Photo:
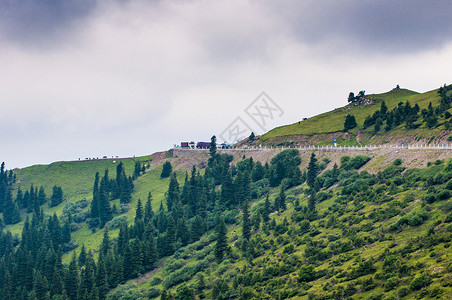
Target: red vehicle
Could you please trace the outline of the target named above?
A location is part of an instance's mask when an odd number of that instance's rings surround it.
[[[196,148],[201,149],[209,149],[210,147],[210,142],[198,142],[196,146]]]
[[[187,149],[191,148],[189,146],[189,143],[187,142],[181,142],[181,148]]]

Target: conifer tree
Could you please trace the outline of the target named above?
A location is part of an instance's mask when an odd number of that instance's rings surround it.
[[[284,185],[282,184],[280,189],[280,193],[277,199],[278,203],[278,207],[280,211],[284,211],[287,208],[286,203],[286,196],[284,190]]]
[[[84,244],[82,244],[82,246],[78,259],[78,265],[81,267],[85,265],[86,259],[87,254],[86,251]]]
[[[13,202],[11,192],[9,188],[4,192],[6,193],[4,203],[3,217],[3,221],[8,225],[10,224],[14,224],[19,223],[21,219],[19,210],[16,204]]]
[[[100,251],[101,255],[107,255],[108,252],[111,248],[110,241],[108,233],[108,225],[104,230],[103,239],[101,244]]]
[[[53,192],[51,198],[51,202],[50,206],[53,207],[58,205],[63,202],[63,192],[62,188],[55,185],[53,188]]]
[[[244,200],[242,204],[242,229],[243,239],[247,240],[249,241],[251,237],[251,224],[249,214],[249,204],[248,200]]]
[[[221,187],[221,203],[227,207],[227,208],[231,208],[236,204],[235,199],[234,191],[234,187],[232,179],[231,172],[227,172],[223,178],[222,184]]]
[[[90,209],[90,213],[92,218],[99,218],[99,173],[97,172],[96,171],[95,178],[93,189],[93,199],[91,203]]]
[[[308,201],[308,207],[310,211],[315,211],[316,207],[316,194],[314,193],[313,192],[310,196],[310,197]]]
[[[96,282],[96,286],[98,290],[97,292],[98,294],[98,299],[101,300],[105,300],[108,290],[107,277],[105,265],[103,260],[102,257],[99,257],[99,260],[97,268],[96,277],[95,275]]]
[[[72,300],[77,300],[78,289],[79,285],[79,277],[78,273],[77,260],[74,251],[74,253],[70,262],[68,270],[66,271],[65,282],[65,289],[68,294],[69,299]]]
[[[168,161],[167,161],[163,164],[162,169],[162,171],[160,177],[161,178],[166,178],[170,176],[172,172],[172,166],[170,162]]]
[[[180,196],[179,184],[177,180],[176,173],[173,173],[171,176],[169,186],[167,193],[167,207],[168,211],[172,211],[174,205],[175,205],[179,202]]]
[[[40,204],[41,205],[45,203],[46,201],[46,196],[45,191],[43,186],[41,186],[38,193],[38,201]]]
[[[139,199],[138,202],[136,210],[135,219],[135,224],[138,220],[142,220],[143,218],[143,210],[142,206],[141,199]]]
[[[147,200],[145,205],[144,214],[144,219],[145,223],[149,222],[153,218],[154,214],[152,208],[152,195],[150,191],[148,194]]]
[[[216,137],[215,135],[211,137],[210,148],[209,146],[210,157],[213,159],[217,158],[216,157],[217,151],[216,141]]]
[[[308,186],[312,188],[314,187],[315,182],[318,172],[319,168],[317,162],[316,156],[314,152],[311,155],[309,165],[308,163],[307,182]]]
[[[220,217],[222,218],[217,217],[217,224],[215,229],[216,237],[216,243],[214,251],[217,262],[220,263],[223,259],[224,255],[227,250],[228,245],[227,244],[227,238],[226,236],[227,232],[226,227],[224,222],[224,218]]]
[[[99,190],[99,214],[100,224],[102,228],[108,221],[112,219],[112,214],[107,191],[107,183],[104,178],[101,179]]]
[[[271,205],[269,199],[269,194],[267,193],[266,199],[264,204],[264,208],[262,214],[262,218],[264,223],[268,223],[269,219],[269,216],[271,212]]]
[[[141,168],[141,163],[139,161],[135,161],[134,171],[133,178],[135,179],[139,177],[141,173],[142,167]]]

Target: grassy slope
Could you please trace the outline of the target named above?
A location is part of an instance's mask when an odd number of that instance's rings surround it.
[[[63,162],[56,162],[49,165],[37,165],[21,169],[16,171],[17,180],[14,189],[18,189],[19,185],[23,191],[30,188],[31,183],[36,187],[43,186],[49,199],[52,193],[52,188],[55,184],[62,187],[64,195],[65,201],[56,207],[49,208],[47,204],[43,204],[44,213],[48,215],[55,213],[59,216],[62,215],[63,208],[69,202],[75,203],[80,200],[85,199],[91,201],[92,197],[92,188],[96,171],[102,176],[106,168],[109,170],[110,178],[114,178],[116,171],[116,167],[119,161],[113,162],[115,160],[95,160],[91,161]],[[151,169],[134,181],[135,188],[130,205],[130,210],[126,213],[115,217],[126,216],[129,223],[132,223],[135,215],[135,208],[139,199],[142,199],[143,206],[150,191],[153,196],[153,210],[158,209],[166,191],[169,183],[169,178],[160,179],[161,167],[158,166]],[[87,249],[97,249],[102,239],[103,231],[92,232],[85,223],[81,223],[82,228],[72,233],[72,238],[80,245],[84,243]],[[127,175],[131,175],[134,169],[135,159],[145,163],[149,161],[149,156],[139,157],[140,158],[122,160]],[[5,228],[15,234],[20,234],[26,216],[23,212],[22,218],[22,222]],[[114,237],[118,234],[118,229],[111,231],[110,235]],[[114,200],[110,202],[120,208],[119,200]],[[88,211],[89,206],[83,210]]]
[[[333,133],[343,130],[344,121],[347,114],[354,114],[359,127],[354,129],[350,132],[355,135],[362,127],[363,122],[368,115],[372,115],[375,111],[380,109],[380,103],[384,100],[389,109],[391,109],[397,106],[399,102],[404,102],[409,100],[412,105],[417,103],[421,109],[428,107],[430,101],[434,106],[438,105],[440,99],[435,90],[420,94],[406,89],[400,89],[381,94],[376,94],[365,96],[377,100],[374,104],[363,106],[348,105],[313,117],[298,124],[298,122],[290,125],[278,127],[266,133],[259,138],[259,141],[265,143],[272,143],[278,140],[278,138],[302,135],[308,135],[306,136]],[[401,126],[388,134],[394,133],[407,132]],[[417,133],[425,133],[430,134],[428,129],[420,127]],[[318,144],[324,144],[324,141],[317,141]],[[328,135],[328,143],[332,142]]]

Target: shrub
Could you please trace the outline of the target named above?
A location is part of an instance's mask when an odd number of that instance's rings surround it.
[[[424,274],[420,276],[418,276],[415,278],[414,278],[410,284],[410,289],[414,291],[419,290],[424,287],[428,286],[431,282],[431,280],[430,276]]]
[[[315,279],[315,275],[314,266],[312,265],[307,266],[303,265],[300,267],[299,276],[299,282],[309,282]]]
[[[438,199],[442,200],[446,200],[446,199],[450,198],[450,191],[448,190],[440,190],[438,193]]]
[[[408,295],[410,292],[409,288],[408,288],[404,286],[400,288],[397,293],[400,298],[402,298]]]
[[[402,163],[402,159],[400,158],[398,158],[394,160],[393,165],[396,166],[400,166]]]
[[[159,295],[160,297],[161,291],[161,290],[157,288],[153,287],[152,287],[148,289],[146,293],[146,297],[150,298],[148,299],[153,299],[158,297]]]

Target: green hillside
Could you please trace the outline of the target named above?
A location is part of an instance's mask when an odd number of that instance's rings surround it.
[[[397,107],[400,102],[405,103],[409,101],[412,106],[419,105],[420,110],[427,109],[429,104],[432,103],[433,107],[437,107],[440,103],[441,98],[435,90],[420,94],[406,89],[394,89],[389,92],[381,94],[366,95],[365,99],[369,100],[371,104],[365,104],[359,105],[352,103],[340,108],[310,118],[290,125],[278,127],[269,131],[258,138],[257,143],[276,145],[305,144],[314,145],[331,145],[333,136],[337,138],[341,145],[356,145],[370,143],[374,144],[378,143],[399,142],[403,136],[408,136],[408,139],[413,139],[417,136],[421,136],[423,142],[431,142],[434,138],[438,142],[444,142],[447,137],[439,134],[446,129],[446,125],[447,119],[442,115],[438,116],[439,120],[437,125],[432,128],[422,124],[422,120],[418,119],[419,127],[415,130],[405,128],[405,124],[393,127],[389,132],[382,130],[376,133],[372,128],[363,129],[363,124],[367,116],[371,116],[380,109],[381,103],[384,101],[389,111]],[[358,126],[348,132],[344,132],[344,123],[346,115],[354,115]]]
[[[452,158],[448,150],[412,150],[387,148],[364,151],[333,152],[269,149],[257,151],[235,150],[202,151],[174,150],[132,159],[62,162],[0,172],[0,299],[81,299],[348,299],[452,299]],[[277,128],[259,138],[266,143],[288,145],[299,143],[328,144],[333,136],[342,144],[352,144],[403,141],[418,142],[447,140],[449,136],[451,89],[420,94],[399,88],[385,94],[365,96],[370,105],[350,105],[292,125]],[[50,206],[53,185],[63,188],[63,201],[54,207]],[[346,114],[355,115],[358,126],[346,132],[341,132]],[[161,178],[163,164],[174,169],[170,177]],[[390,127],[391,114],[404,121]],[[43,199],[37,190],[42,186],[47,196]],[[376,130],[376,118],[380,118],[382,130]],[[387,112],[380,108],[384,100]],[[29,194],[20,196],[18,189]],[[101,175],[95,182],[96,171]]]
[[[252,235],[245,252],[243,248],[242,216],[237,216],[229,227],[227,237],[230,253],[219,263],[215,258],[216,234],[212,231],[193,244],[181,249],[163,262],[157,270],[144,277],[121,286],[110,293],[111,300],[123,297],[153,297],[163,290],[178,297],[189,295],[210,299],[401,299],[450,299],[452,295],[451,281],[452,275],[452,264],[450,242],[452,238],[452,203],[450,199],[452,184],[452,162],[436,161],[427,168],[406,170],[405,163],[397,159],[388,167],[373,175],[359,170],[367,165],[365,156],[358,156],[352,159],[345,157],[335,176],[333,170],[324,171],[317,179],[323,188],[316,194],[315,212],[309,210],[312,192],[306,184],[285,190],[287,209],[271,213],[269,223],[254,216],[261,216],[265,210],[265,197],[256,200],[251,211]],[[270,200],[273,211],[280,195],[279,187],[270,191]],[[323,159],[320,166],[328,169],[328,159]],[[381,160],[374,156],[373,162]],[[333,180],[336,175],[340,182]]]

